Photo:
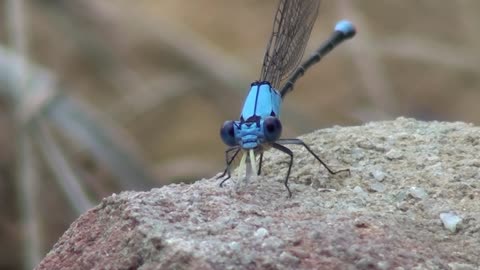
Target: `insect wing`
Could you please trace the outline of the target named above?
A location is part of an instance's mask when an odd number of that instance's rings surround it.
[[[260,80],[269,82],[277,90],[280,82],[291,74],[300,62],[318,14],[320,0],[281,0],[275,16],[273,30],[265,54],[261,73]]]

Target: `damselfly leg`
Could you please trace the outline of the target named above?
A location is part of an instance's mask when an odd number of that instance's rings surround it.
[[[273,142],[272,147],[289,155],[290,157],[289,166],[288,168],[286,177],[284,181],[284,184],[288,192],[289,199],[292,195],[288,185],[288,181],[293,163],[293,153],[290,149],[283,145],[281,144],[286,144],[299,145],[303,146],[308,152],[314,156],[316,160],[317,160],[327,169],[329,173],[334,175],[339,173],[346,172],[350,175],[350,170],[348,169],[344,169],[336,171],[330,169],[328,165],[319,158],[302,140],[298,139],[280,139],[275,142],[274,144]]]
[[[230,169],[230,167],[232,163],[235,159],[239,152],[240,152],[241,148],[237,146],[229,148],[225,152],[225,157],[226,167],[223,173],[215,179],[217,179],[224,178],[227,174],[227,177],[221,181],[223,182],[220,183],[220,187],[222,187],[224,182],[229,179],[231,178]],[[234,153],[231,155],[232,151]]]
[[[288,197],[291,198],[292,194],[288,185],[288,181],[292,165],[293,165],[293,152],[288,148],[280,144],[276,143],[272,143],[272,147],[289,155],[290,157],[289,165],[286,177],[284,181],[284,184],[288,192]]]
[[[263,152],[261,152],[260,155],[259,161],[259,165],[257,175],[260,175],[261,173],[262,164],[263,160]]]
[[[304,147],[308,152],[314,156],[316,160],[317,160],[327,169],[329,173],[334,175],[339,173],[346,172],[350,175],[350,170],[348,169],[344,169],[336,171],[333,171],[333,170],[329,168],[329,166],[318,157],[302,140],[298,139],[280,139],[276,141],[276,142],[280,144],[287,144],[300,145]]]

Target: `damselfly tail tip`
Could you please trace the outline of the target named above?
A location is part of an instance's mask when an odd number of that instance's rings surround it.
[[[350,21],[346,20],[340,20],[335,26],[335,31],[343,33],[344,38],[347,39],[351,38],[356,34],[356,30],[354,26]]]

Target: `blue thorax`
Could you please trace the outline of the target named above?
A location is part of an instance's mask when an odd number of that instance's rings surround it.
[[[265,81],[261,82],[255,82],[251,84],[251,87],[246,99],[240,116],[240,120],[234,122],[234,129],[235,139],[243,149],[254,149],[266,142],[263,121],[268,117],[280,117],[280,108],[282,100],[280,93],[271,86],[269,82]]]

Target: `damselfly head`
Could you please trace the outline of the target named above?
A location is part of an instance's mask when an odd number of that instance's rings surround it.
[[[251,149],[256,149],[262,144],[264,140],[264,136],[262,132],[262,127],[260,123],[261,119],[258,119],[254,121],[237,121],[237,125],[235,125],[235,134],[238,144],[241,148],[246,150]]]
[[[272,143],[280,138],[282,130],[282,125],[279,119],[273,116],[269,116],[264,119],[259,118],[254,121],[226,121],[220,129],[220,135],[224,143],[228,146],[239,146],[243,149],[256,149],[265,143]]]

